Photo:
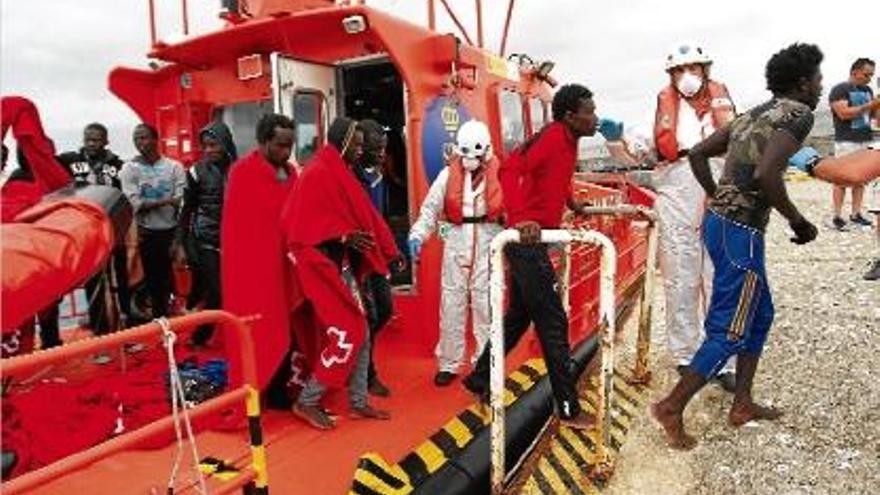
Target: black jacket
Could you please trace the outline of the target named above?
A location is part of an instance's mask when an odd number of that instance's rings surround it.
[[[119,178],[119,172],[123,165],[123,161],[109,150],[105,150],[96,157],[88,158],[81,147],[81,150],[63,153],[56,158],[68,171],[73,176],[75,185],[89,184],[94,185],[107,185],[121,189],[121,184]]]
[[[184,196],[184,203],[181,213],[181,233],[187,242],[194,241],[197,245],[212,248],[220,248],[220,228],[225,191],[229,168],[237,157],[231,134],[227,126],[221,122],[213,122],[200,132],[200,137],[208,133],[220,141],[227,153],[227,158],[220,163],[213,163],[204,158],[200,160],[189,169],[187,175],[187,186]]]

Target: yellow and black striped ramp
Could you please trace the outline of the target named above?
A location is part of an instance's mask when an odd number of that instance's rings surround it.
[[[535,462],[527,463],[535,467],[522,485],[520,495],[545,495],[556,494],[587,495],[599,493],[601,486],[590,481],[586,475],[592,465],[596,463],[596,445],[598,441],[598,433],[592,430],[586,431],[575,430],[565,427],[559,427],[554,437],[550,438],[547,445],[539,448],[537,454],[541,455]],[[640,411],[647,392],[646,386],[630,386],[624,377],[615,372],[613,383],[613,395],[610,409],[611,419],[610,451],[612,455],[612,461],[624,443],[632,422]],[[596,378],[592,376],[592,385],[581,400],[581,404],[587,412],[594,413],[597,402]]]
[[[409,454],[396,464],[390,465],[377,453],[367,453],[360,458],[349,495],[400,495],[410,493],[444,465],[449,459],[457,456],[488,423],[488,417],[484,417],[479,406],[473,404],[452,419]],[[542,379],[547,372],[543,359],[534,359],[526,362],[506,378],[504,400],[505,406],[509,406]]]

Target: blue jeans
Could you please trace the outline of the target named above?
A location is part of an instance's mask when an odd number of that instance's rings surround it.
[[[709,209],[703,221],[703,241],[715,268],[711,300],[704,325],[705,337],[690,365],[692,370],[707,379],[718,373],[730,357],[736,354],[760,355],[774,317],[774,308],[767,280],[765,261],[765,246],[763,233],[727,219]]]

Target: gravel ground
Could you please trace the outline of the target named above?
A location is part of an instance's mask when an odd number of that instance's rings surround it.
[[[789,183],[790,194],[806,216],[820,227],[820,237],[805,248],[790,244],[786,223],[775,213],[768,232],[768,270],[776,307],[776,319],[756,378],[755,398],[781,407],[785,414],[777,423],[749,424],[735,431],[725,423],[732,398],[713,385],[701,391],[686,411],[685,424],[700,442],[694,450],[682,453],[668,448],[660,429],[647,413],[637,421],[618,460],[617,469],[606,494],[791,494],[880,494],[880,385],[876,382],[880,363],[880,283],[860,279],[876,249],[872,229],[840,233],[829,229],[830,186],[813,181]],[[653,360],[655,372],[651,402],[656,401],[668,391],[677,377],[665,347],[662,294],[658,294],[654,325]]]

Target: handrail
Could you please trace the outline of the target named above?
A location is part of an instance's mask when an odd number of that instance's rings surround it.
[[[169,320],[171,330],[177,332],[194,329],[205,324],[226,324],[233,328],[242,358],[243,385],[195,406],[189,413],[194,418],[202,417],[212,412],[228,407],[245,400],[249,426],[253,477],[258,494],[268,494],[268,476],[262,437],[254,346],[249,328],[241,319],[228,312],[219,310],[207,310]],[[76,470],[138,444],[173,428],[173,419],[169,416],[80,452],[39,469],[22,475],[2,484],[3,492],[9,494],[24,493]],[[26,374],[43,368],[51,364],[89,355],[129,343],[143,341],[162,335],[162,329],[157,320],[137,327],[107,335],[71,343],[44,351],[38,351],[31,354],[0,360],[0,375],[7,376]]]
[[[651,327],[658,248],[658,216],[654,210],[646,207],[634,205],[619,205],[617,206],[592,206],[583,208],[583,215],[641,217],[648,221],[648,240],[644,287],[641,296],[636,351],[635,367],[628,381],[634,384],[646,384],[650,382],[651,374],[648,364],[648,356],[650,351]]]
[[[505,410],[503,401],[504,387],[504,356],[503,315],[505,284],[503,251],[507,244],[520,241],[519,231],[508,229],[493,237],[490,247],[490,307],[491,341],[490,345],[491,437],[491,454],[492,458],[491,487],[493,495],[503,494],[505,478]],[[615,318],[614,283],[616,268],[616,250],[611,240],[603,234],[592,230],[573,229],[569,230],[545,230],[541,232],[541,243],[564,243],[581,242],[599,245],[602,249],[600,269],[600,326],[602,334],[602,369],[599,375],[598,387],[601,391],[596,409],[596,425],[601,439],[597,446],[596,453],[600,463],[608,464],[610,461],[606,447],[610,440],[610,416],[606,412],[611,399],[613,372],[613,348],[615,332]],[[564,257],[570,256],[570,251],[566,249]],[[567,286],[567,281],[563,281],[563,287]]]

